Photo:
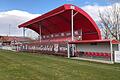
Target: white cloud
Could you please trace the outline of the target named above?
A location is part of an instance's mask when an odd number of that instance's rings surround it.
[[[100,12],[104,13],[106,9],[107,11],[108,8],[112,8],[113,5],[120,5],[120,3],[116,3],[111,5],[106,6],[92,5],[87,5],[82,7],[82,9],[88,13],[95,21],[99,21],[99,9],[100,11]],[[109,9],[109,11],[110,11],[110,10]]]
[[[99,20],[99,15],[98,17],[99,11],[99,9],[102,13],[103,12],[105,8],[109,7],[111,6],[104,6],[92,5],[85,5],[87,6],[83,6],[82,9],[88,13],[95,21]]]
[[[10,35],[12,35],[19,36],[17,35],[22,36],[22,29],[18,28],[18,25],[25,22],[38,16],[40,16],[40,14],[32,14],[24,11],[16,10],[10,10],[12,11],[0,12],[0,35],[8,35],[10,30]],[[9,27],[10,25],[10,29],[9,31]]]

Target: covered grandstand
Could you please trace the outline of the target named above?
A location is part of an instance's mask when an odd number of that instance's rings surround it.
[[[120,42],[109,40],[102,40],[100,30],[92,18],[84,11],[80,8],[74,5],[70,4],[66,4],[64,5],[59,7],[51,11],[36,18],[22,24],[18,26],[19,28],[23,27],[24,28],[28,28],[36,32],[40,35],[40,40],[32,43],[21,45],[19,47],[21,51],[34,51],[51,54],[68,56],[68,58],[73,57],[85,58],[94,59],[99,60],[97,59],[108,61],[112,61],[113,63],[113,52],[114,50],[118,50],[118,43]],[[113,44],[115,44],[115,47],[113,47]],[[104,51],[102,47],[106,47],[104,49]],[[105,51],[108,50],[107,52]]]

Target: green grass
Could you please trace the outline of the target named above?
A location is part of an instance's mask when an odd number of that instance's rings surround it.
[[[104,64],[92,62],[76,60],[71,60],[66,58],[47,55],[35,55],[27,53],[22,53],[0,50],[0,80],[120,80],[120,64]]]

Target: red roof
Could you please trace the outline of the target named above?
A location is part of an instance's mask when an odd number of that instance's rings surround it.
[[[112,40],[112,43],[115,44],[120,44],[120,41],[116,40]]]
[[[100,43],[109,42],[110,43],[111,42],[113,44],[120,44],[120,41],[116,40],[105,39],[103,40],[86,40],[76,41],[72,41],[68,43],[70,44],[74,44],[87,43]]]
[[[33,30],[39,34],[40,34],[40,30],[39,28],[41,25],[42,29],[42,35],[46,35],[50,34],[59,33],[70,31],[71,31],[71,10],[73,10],[75,15],[75,13],[77,13],[74,17],[74,30],[78,30],[82,29],[83,35],[82,39],[84,40],[88,40],[101,39],[101,35],[100,31],[98,27],[92,18],[84,11],[80,8],[76,6],[69,4],[66,4],[53,10],[36,18],[24,23],[20,25],[19,24],[19,28],[23,27],[28,28]],[[74,8],[71,8],[72,5],[72,7],[74,6]]]
[[[26,37],[22,37],[10,36],[0,36],[0,41],[31,41],[33,39]]]

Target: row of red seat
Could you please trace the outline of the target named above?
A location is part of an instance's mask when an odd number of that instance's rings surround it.
[[[100,57],[111,57],[111,54],[109,53],[95,52],[78,52],[75,54],[79,55],[77,54],[81,55],[79,54],[86,56],[87,56]]]
[[[103,53],[91,52],[85,52],[84,54],[87,56],[92,56],[105,57],[110,57],[112,55],[109,53]]]

